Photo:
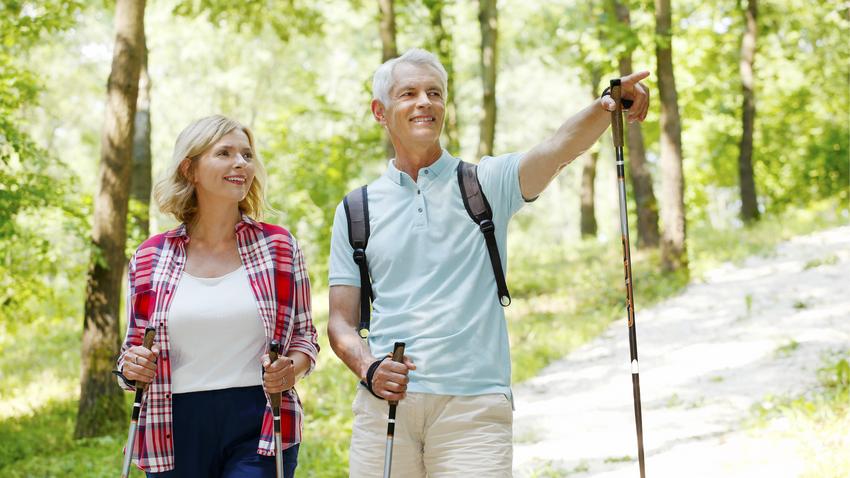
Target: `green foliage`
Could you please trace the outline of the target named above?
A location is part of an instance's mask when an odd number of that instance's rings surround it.
[[[51,153],[37,146],[28,133],[21,126],[24,109],[36,103],[42,84],[25,59],[28,52],[46,36],[68,28],[73,24],[75,14],[81,7],[81,2],[56,0],[45,2],[4,2],[0,7],[0,78],[0,312],[0,324],[10,320],[29,321],[36,315],[50,311],[43,304],[62,304],[56,298],[65,296],[62,290],[57,291],[52,286],[63,281],[64,269],[68,266],[62,254],[73,248],[73,240],[57,245],[57,238],[78,233],[86,225],[84,204],[73,193],[76,183],[68,168]]]
[[[314,285],[326,283],[327,271],[327,260],[330,249],[330,234],[337,205],[348,191],[372,179],[365,175],[381,162],[376,159],[383,157],[381,131],[371,119],[364,115],[347,115],[343,112],[334,110],[326,101],[322,101],[320,109],[311,111],[312,121],[318,116],[339,125],[329,135],[316,139],[311,139],[289,129],[288,125],[300,122],[307,112],[293,115],[275,122],[278,128],[266,134],[273,139],[264,155],[278,160],[269,167],[271,184],[277,185],[271,195],[274,206],[285,212],[285,222],[293,231],[309,258],[311,281]]]
[[[174,9],[175,14],[187,16],[195,16],[206,14],[211,22],[220,26],[234,26],[236,31],[243,33],[259,31],[266,27],[270,28],[281,40],[288,41],[293,34],[308,34],[320,31],[323,19],[320,12],[314,7],[313,2],[301,0],[243,0],[239,2],[234,2],[226,0],[183,0]]]

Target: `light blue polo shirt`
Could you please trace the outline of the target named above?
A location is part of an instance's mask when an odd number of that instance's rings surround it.
[[[409,391],[448,395],[471,395],[503,393],[510,397],[511,368],[508,337],[503,308],[498,302],[496,284],[483,235],[466,211],[460,194],[456,170],[459,160],[445,151],[433,165],[419,170],[417,181],[397,169],[391,160],[383,175],[368,186],[369,222],[371,233],[366,251],[375,296],[368,340],[372,353],[379,357],[392,352],[394,341],[406,342],[406,353],[418,367],[410,373]],[[485,157],[478,166],[478,179],[493,211],[496,237],[503,266],[507,271],[507,224],[524,203],[519,184],[518,168],[522,154],[514,153],[495,157]],[[341,202],[336,211],[333,227],[329,271],[329,285],[360,286],[359,269],[353,260],[344,208]]]

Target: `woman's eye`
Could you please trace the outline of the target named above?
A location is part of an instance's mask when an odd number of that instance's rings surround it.
[[[217,155],[220,156],[229,156],[229,152],[226,150],[220,150]]]

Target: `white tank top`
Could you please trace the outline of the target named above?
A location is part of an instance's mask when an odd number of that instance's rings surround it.
[[[221,277],[211,278],[198,278],[184,271],[173,298],[168,317],[168,333],[170,344],[172,375],[172,393],[181,393],[261,385],[261,357],[265,350],[265,334],[256,303],[244,266]]]

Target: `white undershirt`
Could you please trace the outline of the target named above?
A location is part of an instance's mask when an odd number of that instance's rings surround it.
[[[184,271],[169,310],[168,323],[172,372],[172,393],[181,393],[249,386],[261,385],[261,357],[265,349],[265,337],[264,330],[244,266],[223,276],[214,278],[198,278]]]

